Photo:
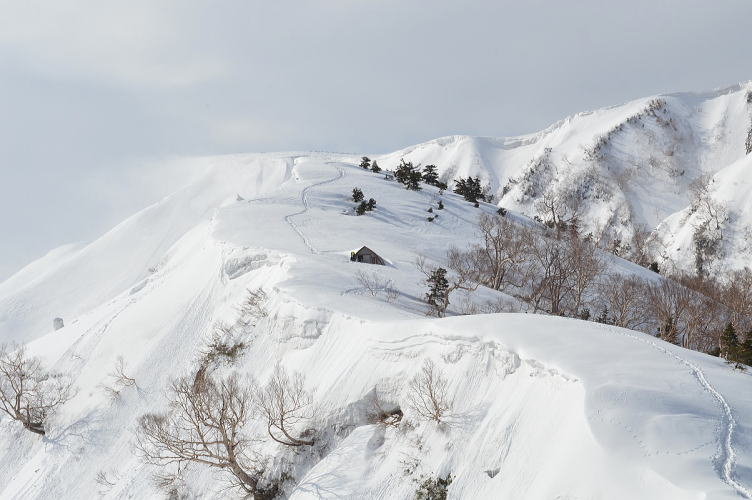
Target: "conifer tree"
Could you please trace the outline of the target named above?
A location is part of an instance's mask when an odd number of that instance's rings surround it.
[[[738,362],[740,346],[738,338],[733,324],[729,322],[720,337],[720,342],[721,356],[729,362]]]
[[[382,170],[380,166],[378,165],[376,160],[373,160],[372,164],[371,165],[371,171],[375,173],[379,173]]]
[[[368,209],[368,205],[365,201],[361,201],[359,205],[356,208],[356,214],[359,216],[364,215],[365,213]]]
[[[400,159],[400,164],[395,171],[395,179],[402,184],[406,184],[410,173],[413,169],[412,162],[405,162],[404,159]]]
[[[439,178],[436,165],[428,165],[423,168],[422,180],[427,184],[432,185],[436,185]]]
[[[355,203],[359,202],[363,200],[364,199],[364,195],[361,189],[357,188],[353,188],[352,194],[352,198]]]
[[[446,277],[447,270],[440,267],[432,271],[426,282],[429,287],[429,291],[426,295],[426,301],[431,307],[436,316],[443,317],[449,304],[449,283]]]
[[[422,189],[420,186],[420,182],[422,179],[421,173],[417,169],[410,172],[406,186],[407,189],[417,191]]]
[[[366,211],[371,211],[375,208],[376,204],[376,200],[372,198],[370,198],[366,204]]]
[[[439,200],[438,206],[437,209],[440,210],[444,209],[444,205],[442,201],[443,200]]]
[[[746,333],[744,341],[739,345],[738,352],[738,362],[742,363],[748,366],[752,366],[752,329]]]
[[[395,173],[396,180],[406,186],[407,189],[416,191],[421,189],[420,184],[422,177],[421,173],[413,166],[412,162],[405,162],[403,158]]]
[[[479,178],[466,177],[466,179],[462,178],[455,181],[455,187],[454,192],[463,196],[466,201],[473,203],[478,203],[479,200],[483,201],[487,201],[487,197],[484,193],[484,189]]]
[[[363,156],[360,165],[360,167],[364,169],[369,169],[371,166],[371,162],[369,158],[365,156]]]

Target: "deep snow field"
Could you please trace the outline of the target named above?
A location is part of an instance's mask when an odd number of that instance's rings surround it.
[[[0,339],[24,343],[50,367],[73,378],[78,394],[55,415],[47,437],[31,434],[7,419],[0,420],[0,499],[167,498],[149,477],[154,470],[134,455],[134,428],[140,414],[166,409],[165,389],[174,377],[195,373],[202,352],[216,326],[225,325],[249,346],[234,364],[217,369],[265,381],[277,363],[303,374],[318,408],[314,427],[322,432],[324,446],[295,454],[268,440],[262,423],[247,431],[261,440],[270,473],[281,470],[282,457],[295,463],[293,478],[284,489],[289,498],[412,498],[421,477],[453,476],[449,498],[593,500],[598,499],[752,499],[752,375],[732,370],[723,360],[670,345],[646,334],[578,320],[521,313],[460,316],[470,304],[503,303],[507,311],[521,310],[514,298],[487,289],[452,295],[451,318],[426,318],[424,277],[414,265],[418,255],[440,264],[448,247],[474,241],[474,225],[480,212],[494,213],[496,205],[474,207],[457,196],[426,185],[417,193],[357,166],[360,156],[304,153],[229,156],[207,159],[206,171],[198,180],[130,218],[94,242],[56,249],[0,285]],[[411,415],[405,401],[407,382],[429,358],[447,374],[452,411],[442,427]],[[218,472],[193,466],[179,492],[183,498],[226,498],[233,495]],[[370,424],[364,414],[374,389],[384,401],[401,406],[406,414],[399,428]],[[139,387],[126,388],[119,400],[111,401],[102,387],[120,356]],[[238,307],[256,287],[267,292],[266,316],[244,324]],[[362,271],[391,281],[397,297],[365,291],[356,277]],[[348,255],[365,244],[388,261],[386,266],[351,263]],[[354,186],[377,201],[376,211],[357,217],[350,195]],[[749,181],[748,160],[735,161],[724,173],[736,187]],[[414,150],[376,157],[382,168],[392,168]],[[613,258],[612,265],[624,272],[651,274],[636,265]],[[654,225],[685,206],[678,201],[655,219],[644,218]],[[62,316],[66,327],[53,332],[52,319]],[[95,481],[100,471],[110,479],[109,487]],[[476,163],[488,177],[501,171]],[[439,215],[432,223],[427,220],[429,206]],[[739,194],[727,190],[725,195],[740,203]],[[435,210],[440,198],[446,209]]]

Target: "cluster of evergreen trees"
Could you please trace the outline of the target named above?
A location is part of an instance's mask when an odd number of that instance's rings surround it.
[[[395,179],[406,187],[406,189],[416,191],[421,190],[420,183],[423,178],[419,169],[414,166],[412,162],[405,162],[403,158],[400,164],[395,171]]]
[[[375,199],[371,198],[367,201],[365,201],[363,192],[360,188],[354,187],[352,193],[352,198],[354,202],[359,203],[356,208],[356,214],[360,216],[360,215],[364,215],[366,211],[372,211],[375,207],[376,203]]]
[[[376,160],[371,161],[367,156],[363,156],[361,160],[360,167],[364,169],[370,169],[372,172],[377,173],[381,172],[381,169]]]
[[[448,186],[445,182],[440,181],[436,165],[431,164],[424,167],[422,171],[422,180],[427,184],[432,185],[437,187],[441,190],[446,190]]]
[[[487,189],[482,186],[479,178],[477,177],[473,178],[469,176],[466,178],[461,178],[455,181],[455,185],[454,192],[464,197],[466,201],[476,204],[480,201],[491,202],[493,197],[487,193]]]
[[[418,167],[414,166],[412,162],[406,162],[402,158],[400,164],[395,171],[395,177],[397,181],[405,185],[408,190],[421,190],[420,183],[421,181],[429,185],[437,187],[441,190],[447,189],[447,184],[439,180],[439,176],[436,165],[427,165],[422,170]]]
[[[730,363],[734,363],[737,368],[744,368],[742,365],[752,366],[752,331],[747,333],[743,342],[739,340],[735,328],[730,321],[727,325],[720,338],[721,356]]]

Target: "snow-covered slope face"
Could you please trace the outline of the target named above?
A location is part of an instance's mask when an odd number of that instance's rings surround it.
[[[463,246],[475,238],[474,224],[480,212],[494,212],[493,204],[475,208],[453,194],[440,195],[433,186],[416,193],[356,166],[359,159],[336,154],[245,155],[218,159],[203,178],[124,222],[92,244],[57,250],[0,285],[0,336],[25,342],[50,367],[71,376],[78,392],[56,415],[44,439],[5,419],[0,422],[0,498],[161,498],[167,495],[149,479],[153,470],[134,454],[133,431],[140,414],[167,409],[166,389],[175,377],[196,374],[212,333],[220,325],[246,347],[235,361],[214,366],[216,376],[233,372],[264,382],[277,364],[302,374],[316,404],[316,447],[295,452],[271,441],[257,413],[245,429],[270,478],[288,472],[283,493],[291,498],[412,498],[421,479],[452,476],[449,498],[590,499],[716,499],[749,497],[752,484],[752,401],[750,375],[733,372],[722,360],[682,349],[640,333],[568,319],[522,314],[502,314],[426,319],[423,276],[414,265],[418,254],[440,263],[449,245]],[[408,382],[428,358],[446,374],[451,413],[442,426],[422,419],[407,404]],[[177,493],[188,498],[227,498],[222,472],[196,465],[189,470]],[[401,406],[405,417],[397,427],[374,424],[368,417],[374,392],[385,404]],[[452,295],[451,314],[460,313],[466,300],[480,304],[502,300],[514,309],[514,298],[482,288],[471,296]],[[120,357],[137,386],[125,388],[114,402],[104,388]],[[350,252],[365,244],[388,261],[386,267],[349,262]],[[354,215],[353,186],[377,200],[376,210],[360,217]],[[479,162],[489,162],[511,144],[478,138]],[[262,313],[249,319],[242,305],[257,287],[266,292]],[[358,280],[358,272],[376,276],[391,291],[375,288],[372,295]],[[458,158],[464,154],[460,140],[430,147],[457,147]],[[63,317],[66,327],[51,332],[56,316]]]
[[[574,115],[537,134],[512,139],[498,139],[457,136],[439,139],[405,149],[379,158],[381,165],[394,165],[403,157],[416,164],[436,164],[446,179],[476,175],[490,185],[500,205],[532,216],[550,217],[539,205],[545,197],[557,200],[562,220],[575,217],[583,234],[590,233],[606,247],[628,256],[635,245],[635,233],[649,231],[657,243],[653,249],[653,258],[660,261],[675,255],[671,248],[683,242],[675,240],[665,219],[686,209],[693,203],[691,185],[700,178],[713,176],[752,151],[752,84],[748,83],[720,91],[703,94],[671,94],[637,100],[620,106]],[[752,220],[733,216],[726,223],[726,230],[734,235],[750,224]],[[694,271],[694,258],[678,264],[681,268]],[[738,261],[724,261],[721,265],[736,266]]]

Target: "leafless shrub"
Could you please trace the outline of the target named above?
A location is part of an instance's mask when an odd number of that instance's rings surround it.
[[[385,291],[385,296],[388,303],[393,303],[397,299],[399,295],[399,291],[392,285],[388,287],[387,287]]]
[[[359,270],[356,274],[356,278],[361,287],[367,290],[372,296],[376,296],[379,292],[383,292],[388,295],[393,292],[394,288],[393,282],[390,280],[380,278],[376,272],[369,274]]]
[[[255,397],[256,405],[266,419],[268,433],[273,440],[281,444],[289,446],[298,446],[313,445],[314,441],[305,437],[313,432],[307,428],[302,435],[294,436],[297,427],[313,418],[312,396],[306,391],[303,377],[299,372],[290,377],[281,365],[277,365],[266,385],[256,391]]]
[[[157,476],[169,482],[180,475],[190,463],[200,464],[226,472],[234,486],[257,498],[265,497],[266,493],[260,486],[260,471],[250,449],[250,441],[244,436],[243,429],[251,417],[253,384],[241,384],[236,375],[216,381],[204,376],[198,384],[194,384],[191,377],[177,379],[171,385],[170,411],[166,413],[148,413],[140,417],[136,437],[136,445],[141,458],[147,463],[158,466],[165,471]]]
[[[448,387],[448,381],[442,372],[431,359],[427,359],[422,366],[421,371],[412,378],[408,386],[408,391],[407,398],[409,406],[422,418],[439,422],[446,416],[450,409],[447,393]]]
[[[208,365],[213,362],[222,360],[229,364],[233,363],[243,352],[247,346],[243,341],[235,340],[235,335],[231,326],[220,324],[215,326],[210,339],[206,347],[203,351],[204,365]]]
[[[261,288],[256,288],[254,289],[248,289],[248,294],[246,298],[240,305],[241,323],[251,326],[255,326],[256,322],[268,316],[268,310],[266,306],[268,299],[267,293]]]
[[[107,494],[116,484],[116,479],[112,479],[108,478],[107,473],[103,470],[101,470],[96,473],[95,481],[100,487],[99,493],[103,495]]]
[[[21,423],[25,429],[37,434],[45,435],[46,431],[45,426],[50,415],[73,396],[71,382],[60,375],[50,373],[43,368],[40,361],[36,358],[28,358],[24,347],[19,347],[11,351],[4,344],[0,349],[0,409],[12,419]]]
[[[123,390],[128,387],[137,387],[136,380],[125,373],[125,362],[123,356],[118,356],[114,370],[107,375],[110,380],[110,385],[104,385],[103,388],[111,400],[118,400]]]
[[[473,301],[471,297],[466,296],[461,298],[458,304],[458,311],[460,315],[475,315],[480,313],[480,307]]]
[[[506,300],[503,298],[497,298],[499,299],[486,301],[479,307],[480,313],[485,314],[520,312],[528,312],[527,303],[510,300]]]

